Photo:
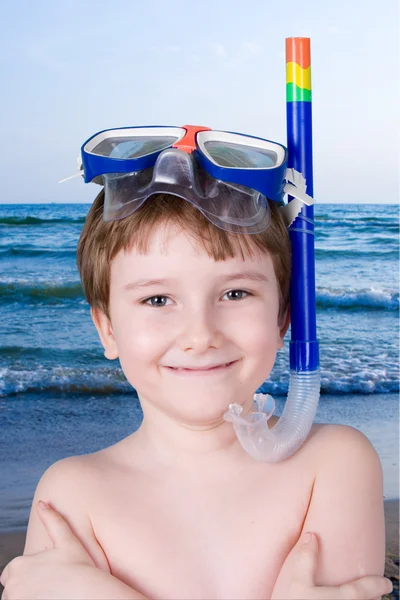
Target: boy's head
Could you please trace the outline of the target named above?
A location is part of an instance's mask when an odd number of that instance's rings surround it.
[[[123,371],[149,410],[155,403],[169,415],[193,425],[205,424],[219,419],[230,403],[243,404],[268,377],[288,326],[291,255],[289,237],[277,205],[270,201],[271,225],[264,232],[252,235],[233,234],[216,227],[192,204],[176,196],[165,194],[153,195],[135,212],[122,220],[107,222],[102,219],[105,194],[101,191],[90,209],[78,244],[77,262],[85,295],[92,309],[92,316],[104,347],[106,357],[112,359],[119,357]],[[231,367],[200,376],[171,369],[171,367],[203,367],[224,364],[229,361],[236,361]],[[169,284],[155,284],[145,287],[133,287],[133,281],[169,278]],[[251,272],[260,275],[259,281],[239,278],[228,281],[228,277],[239,272]],[[203,399],[212,392],[219,401],[208,405]],[[174,401],[167,403],[160,398],[163,394]],[[190,395],[191,400],[184,401],[185,395]]]

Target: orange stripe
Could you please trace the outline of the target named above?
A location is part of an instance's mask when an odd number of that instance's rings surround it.
[[[286,63],[291,62],[297,63],[301,67],[307,69],[310,65],[310,38],[286,38]]]
[[[211,131],[211,129],[204,126],[184,125],[182,128],[187,132],[181,140],[172,145],[173,148],[177,148],[189,154],[193,152],[196,148],[196,144],[195,140],[196,134],[200,131]]]

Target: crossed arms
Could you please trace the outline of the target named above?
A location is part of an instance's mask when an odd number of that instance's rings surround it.
[[[314,582],[316,586],[338,586],[367,575],[382,576],[384,571],[385,543],[382,466],[375,449],[364,435],[350,426],[327,426],[322,466],[317,476],[302,532],[313,531],[318,535],[319,551]],[[142,600],[145,596],[111,574],[107,558],[94,533],[83,505],[79,507],[79,496],[74,495],[74,512],[66,515],[60,507],[67,506],[71,488],[71,477],[76,474],[75,456],[54,464],[45,473],[39,483],[33,500],[24,553],[18,566],[20,583],[23,579],[26,595],[17,598],[33,598],[29,591],[36,584],[40,590],[39,598],[90,598],[90,600],[110,598]],[[296,556],[300,542],[298,542],[286,558],[275,584],[272,599],[289,598],[295,570]],[[37,504],[40,499],[47,501],[61,514],[59,525],[44,525],[51,515],[38,512]],[[6,585],[5,600],[14,600]],[[43,595],[43,585],[47,585],[47,595]],[[69,532],[62,526],[63,516]]]

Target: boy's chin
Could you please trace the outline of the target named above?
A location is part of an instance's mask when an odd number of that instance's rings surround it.
[[[239,389],[222,389],[222,386],[213,386],[202,388],[199,384],[197,388],[176,390],[150,390],[146,393],[138,394],[145,418],[147,417],[151,420],[157,419],[157,413],[161,419],[166,417],[177,423],[198,429],[211,429],[227,423],[222,417],[228,410],[230,404],[240,404],[243,408],[243,413],[246,414],[253,406],[254,391]]]
[[[166,412],[170,418],[190,428],[209,430],[225,424],[223,416],[228,409],[231,403],[237,403],[243,406],[244,413],[253,405],[252,396],[249,401],[245,402],[242,397],[230,397],[225,399],[221,398],[217,399],[205,398],[199,401],[192,397],[190,401],[184,404],[177,405],[177,404],[170,405]]]

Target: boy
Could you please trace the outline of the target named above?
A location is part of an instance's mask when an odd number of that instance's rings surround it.
[[[52,572],[58,574],[57,589],[45,597],[188,599],[299,598],[299,589],[294,588],[296,560],[304,531],[316,532],[321,550],[314,577],[315,586],[338,586],[367,575],[383,575],[385,550],[382,471],[378,455],[366,437],[351,427],[336,425],[314,425],[304,445],[294,454],[280,463],[259,463],[246,454],[223,415],[231,402],[242,405],[245,413],[252,410],[254,392],[268,377],[289,325],[290,244],[286,228],[276,204],[268,202],[272,223],[258,235],[236,236],[214,225],[197,207],[175,195],[156,194],[130,214],[116,220],[103,221],[104,192],[100,193],[91,207],[78,246],[78,267],[93,319],[108,359],[119,359],[126,378],[137,391],[144,415],[140,429],[113,446],[92,454],[67,458],[52,465],[41,478],[34,496],[19,580],[28,556],[55,547],[42,590],[50,589]],[[36,510],[39,499],[47,502],[67,521],[78,546],[69,540],[70,554],[60,554],[58,543]],[[385,589],[371,586],[367,595],[353,584],[340,590],[314,589],[305,598],[374,598]],[[90,569],[56,570],[81,551]],[[272,416],[269,424],[272,428],[279,419]],[[6,586],[7,600],[13,599]]]

